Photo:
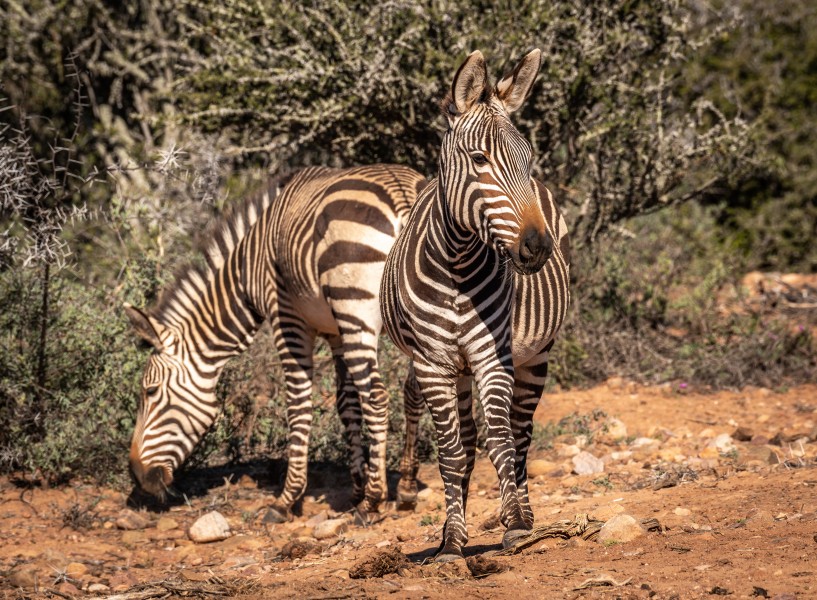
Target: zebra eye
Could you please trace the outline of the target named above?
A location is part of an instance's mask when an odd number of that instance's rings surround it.
[[[146,394],[147,396],[151,396],[155,394],[159,391],[159,386],[157,385],[153,385],[155,386],[150,386],[145,389]]]
[[[475,153],[471,155],[472,159],[476,165],[480,166],[484,165],[488,163],[488,159],[484,154],[480,153]]]

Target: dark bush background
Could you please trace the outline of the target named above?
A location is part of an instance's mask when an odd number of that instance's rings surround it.
[[[786,0],[773,6],[695,1],[507,2],[391,1],[377,4],[320,0],[314,2],[147,0],[124,7],[110,0],[0,2],[0,358],[0,469],[58,482],[78,476],[123,481],[141,370],[148,355],[128,329],[120,304],[151,305],[179,266],[196,255],[197,232],[272,174],[311,164],[347,165],[383,161],[403,162],[433,176],[444,122],[437,107],[458,65],[473,48],[483,50],[495,79],[532,47],[542,48],[546,60],[530,100],[514,119],[535,148],[536,175],[552,185],[574,235],[573,300],[569,319],[556,346],[551,369],[553,386],[590,385],[617,374],[646,382],[683,382],[712,388],[757,385],[779,388],[814,378],[814,310],[723,311],[723,297],[749,270],[813,272],[817,269],[814,144],[817,125],[817,7],[805,0]],[[240,460],[260,455],[283,456],[286,430],[280,369],[267,333],[227,368],[220,385],[226,411],[193,460]],[[331,360],[323,347],[317,357],[313,456],[319,460],[343,461],[344,444],[333,408]],[[402,357],[384,340],[382,367],[392,395],[392,466],[400,450]],[[424,457],[435,456],[427,421],[422,440]]]

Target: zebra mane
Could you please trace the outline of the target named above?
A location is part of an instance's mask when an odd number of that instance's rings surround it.
[[[249,232],[251,228],[272,203],[280,190],[290,178],[275,177],[268,179],[265,185],[242,201],[232,204],[222,215],[215,217],[207,228],[207,232],[199,238],[197,257],[188,262],[177,271],[172,283],[163,289],[155,306],[149,310],[150,314],[162,323],[170,312],[184,312],[185,299],[191,296],[200,295],[207,281],[221,269],[233,251]]]

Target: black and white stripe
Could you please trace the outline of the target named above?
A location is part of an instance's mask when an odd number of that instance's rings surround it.
[[[485,62],[479,51],[472,54],[459,69],[443,106],[450,125],[443,139],[438,176],[421,193],[387,260],[381,290],[383,320],[389,336],[413,361],[417,384],[430,410],[437,433],[441,474],[445,485],[447,518],[438,560],[458,559],[467,540],[465,513],[468,484],[475,457],[476,429],[472,415],[471,381],[475,381],[486,416],[488,453],[500,477],[501,521],[508,528],[502,542],[510,544],[532,526],[533,516],[527,497],[526,459],[532,428],[532,416],[544,388],[548,352],[565,315],[569,298],[568,281],[570,250],[566,225],[549,190],[531,177],[531,147],[510,122],[508,115],[524,103],[540,67],[541,54],[535,49],[494,88],[488,87]],[[417,406],[406,411],[414,421],[407,424],[407,446],[400,489],[408,499],[416,488],[412,473],[417,473],[411,446],[416,430]]]
[[[184,272],[151,311],[125,306],[136,332],[155,347],[143,376],[141,401],[130,452],[132,469],[144,488],[160,495],[171,482],[174,470],[180,466],[214,421],[220,408],[215,395],[216,382],[227,360],[247,349],[260,325],[269,318],[285,373],[289,435],[288,470],[283,490],[267,514],[268,520],[290,519],[292,506],[306,486],[307,455],[312,415],[313,346],[317,335],[325,336],[333,351],[337,377],[337,406],[350,444],[354,497],[363,513],[376,511],[386,492],[385,470],[388,396],[377,369],[377,343],[382,324],[379,308],[379,285],[387,255],[425,179],[413,170],[395,165],[376,165],[344,170],[310,167],[297,173],[279,190],[276,181],[220,223],[205,254],[206,267]],[[360,431],[364,420],[373,439],[368,465],[364,460]]]

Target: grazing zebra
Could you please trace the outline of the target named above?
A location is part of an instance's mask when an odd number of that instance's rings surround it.
[[[412,170],[398,165],[376,165],[343,170],[314,167],[297,172],[280,190],[272,180],[262,192],[221,221],[205,253],[206,267],[186,270],[163,295],[156,307],[146,312],[128,305],[124,307],[137,333],[155,347],[143,375],[141,400],[130,452],[131,468],[144,490],[163,496],[176,470],[211,426],[220,408],[215,394],[217,379],[228,360],[244,351],[265,319],[269,319],[285,374],[289,436],[288,469],[283,491],[267,512],[266,521],[290,520],[292,504],[302,495],[306,484],[308,442],[312,417],[313,346],[317,335],[325,336],[332,349],[337,378],[337,406],[350,446],[354,499],[363,518],[376,511],[386,492],[386,444],[388,396],[377,369],[377,344],[382,325],[379,309],[379,285],[387,255],[425,178]],[[361,421],[365,421],[373,440],[367,469],[361,445]]]
[[[443,106],[449,125],[442,142],[438,177],[422,191],[388,257],[381,287],[381,308],[385,328],[396,345],[412,359],[416,381],[431,412],[438,439],[440,470],[445,486],[447,517],[437,561],[461,558],[467,540],[465,513],[468,485],[475,458],[476,431],[472,410],[471,386],[474,379],[485,412],[488,453],[500,479],[501,521],[506,527],[502,545],[510,546],[532,527],[533,515],[528,501],[526,463],[532,428],[532,417],[544,387],[549,349],[566,313],[569,298],[568,281],[570,250],[566,224],[546,186],[531,178],[531,146],[512,125],[508,115],[523,104],[539,71],[542,53],[534,49],[493,88],[489,87],[485,60],[479,51],[472,53],[458,70]],[[411,475],[418,409],[406,409],[413,422],[408,424],[403,473]],[[407,497],[416,486],[413,481],[400,481]]]

